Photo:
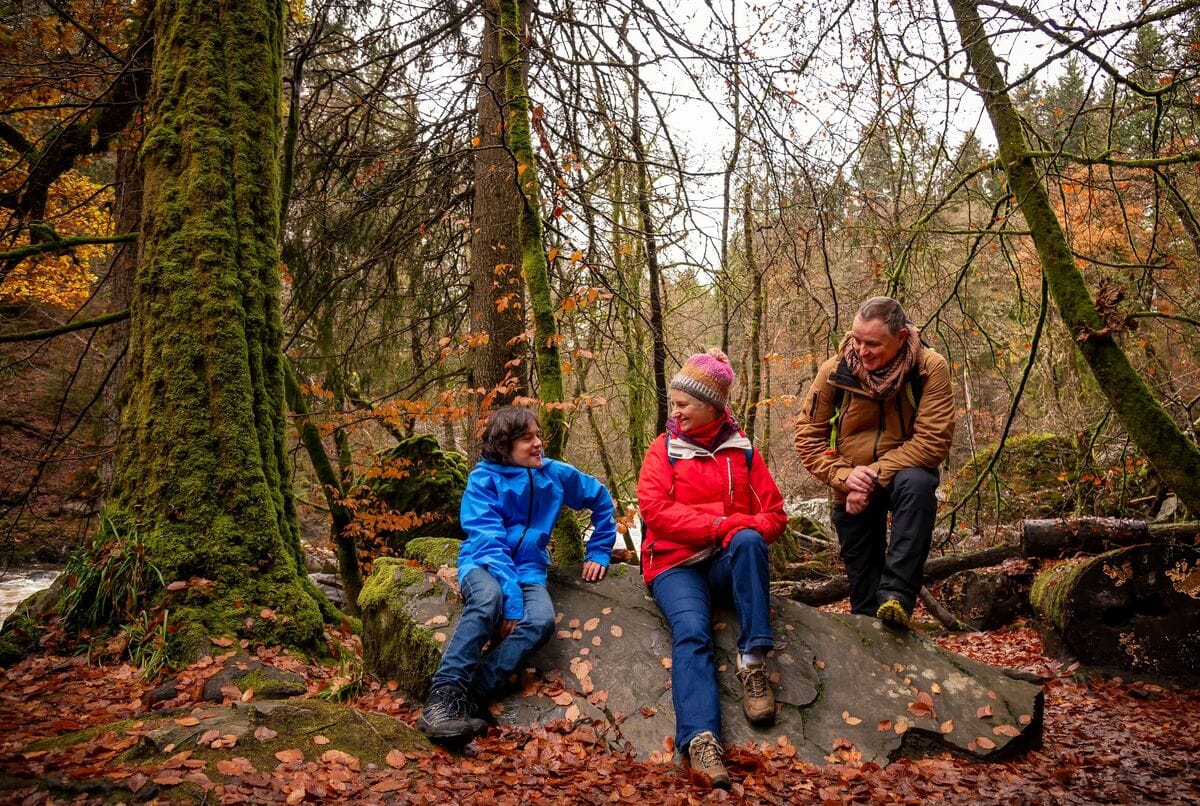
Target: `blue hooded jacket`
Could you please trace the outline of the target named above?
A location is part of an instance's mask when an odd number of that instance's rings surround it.
[[[596,479],[566,463],[546,458],[539,469],[495,463],[485,459],[479,462],[469,475],[460,508],[461,525],[467,536],[461,547],[457,563],[459,584],[472,569],[487,569],[500,584],[504,597],[504,619],[519,620],[525,613],[520,583],[546,584],[549,559],[548,544],[553,527],[563,505],[576,509],[590,509],[593,531],[586,545],[585,560],[608,566],[616,534],[612,499],[606,487]]]

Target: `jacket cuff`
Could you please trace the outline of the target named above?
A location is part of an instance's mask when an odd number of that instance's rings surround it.
[[[842,492],[846,492],[846,482],[853,468],[849,467],[838,468],[831,478],[831,486]]]

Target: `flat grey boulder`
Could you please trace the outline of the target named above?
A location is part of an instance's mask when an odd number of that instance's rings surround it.
[[[735,668],[737,625],[734,613],[718,611],[714,625],[724,744],[791,743],[799,757],[818,765],[838,753],[856,753],[862,760],[885,764],[896,758],[951,750],[979,760],[1000,760],[1040,744],[1043,701],[1041,688],[1006,676],[1001,671],[944,650],[915,633],[892,629],[869,617],[825,613],[794,601],[772,598],[776,650],[768,662],[779,708],[775,725],[763,728],[750,726],[743,717]],[[632,748],[641,759],[670,757],[675,723],[670,688],[671,635],[635,569],[617,564],[601,583],[588,583],[564,573],[551,573],[550,589],[559,613],[556,636],[530,660],[531,672],[492,710],[501,725],[521,725],[559,720],[586,722],[615,749]],[[379,562],[360,599],[364,620],[364,658],[369,671],[422,697],[462,607],[449,572],[423,572],[402,561]]]

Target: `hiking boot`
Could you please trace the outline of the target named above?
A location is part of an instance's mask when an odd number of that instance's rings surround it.
[[[911,615],[897,599],[886,599],[878,608],[876,617],[887,625],[904,629],[909,628],[911,623]]]
[[[774,722],[776,714],[775,700],[764,661],[743,666],[740,656],[737,661],[738,668],[736,674],[742,685],[742,703],[744,713],[748,721],[754,724],[769,724]]]
[[[468,714],[470,703],[465,691],[455,685],[445,685],[432,689],[424,705],[422,715],[417,721],[417,729],[432,739],[446,741],[464,741],[485,730],[487,726],[485,722]]]
[[[694,737],[688,745],[688,753],[689,763],[693,771],[707,776],[714,788],[729,789],[731,785],[731,780],[723,762],[723,751],[720,743],[712,732],[706,731]]]

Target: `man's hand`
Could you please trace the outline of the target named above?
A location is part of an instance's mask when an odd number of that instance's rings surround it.
[[[517,619],[505,619],[500,624],[498,628],[498,634],[499,640],[503,640],[511,634],[519,622]]]
[[[593,561],[588,561],[583,564],[581,576],[583,580],[590,582],[595,582],[604,578],[608,567]]]
[[[846,480],[846,485],[850,492],[857,492],[862,494],[868,496],[873,492],[877,476],[868,465],[860,465],[853,468]]]
[[[846,495],[845,510],[847,514],[854,515],[859,514],[865,510],[869,501],[869,495],[858,491],[852,491]]]

